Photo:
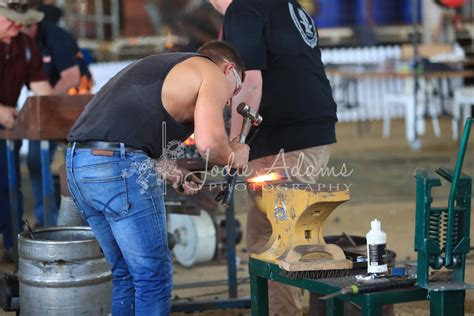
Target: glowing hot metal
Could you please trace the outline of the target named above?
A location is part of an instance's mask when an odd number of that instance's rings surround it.
[[[251,184],[263,185],[268,183],[271,182],[279,181],[287,179],[286,177],[278,173],[271,173],[269,174],[255,177],[236,181],[236,184],[244,183]],[[220,182],[209,182],[204,184],[204,186],[216,186],[214,187],[220,186],[227,185],[227,181],[222,181]]]
[[[252,178],[247,179],[246,183],[264,183],[269,182],[286,179],[287,178],[278,173],[269,173],[271,174],[267,174],[259,176]]]

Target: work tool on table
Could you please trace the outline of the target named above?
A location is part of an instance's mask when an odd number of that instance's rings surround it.
[[[263,120],[262,116],[252,110],[252,108],[243,102],[238,105],[237,110],[238,113],[243,116],[244,120],[239,138],[239,143],[244,144],[246,141],[247,136],[252,126],[259,126]],[[222,203],[224,207],[228,207],[232,200],[237,177],[237,170],[233,167],[228,174],[227,182],[227,186],[222,196]]]
[[[265,213],[272,226],[272,235],[260,254],[252,254],[251,257],[267,262],[277,264],[288,277],[299,278],[322,278],[347,276],[353,267],[353,263],[347,259],[343,251],[339,246],[332,244],[326,244],[323,237],[323,228],[325,221],[335,208],[350,198],[349,191],[321,191],[317,184],[282,183],[263,190],[256,190],[255,195],[256,202],[260,210]]]
[[[418,254],[417,271],[417,285],[430,291],[431,308],[445,313],[463,315],[464,309],[465,290],[474,288],[474,286],[464,283],[466,263],[466,257],[470,250],[470,225],[472,182],[471,177],[461,172],[462,168],[470,133],[473,118],[467,118],[454,170],[447,168],[440,168],[436,169],[436,175],[420,169],[415,171],[416,183],[416,216],[415,239],[415,250]],[[441,186],[441,177],[451,183],[448,205],[440,207],[432,206],[433,201],[432,188]],[[452,281],[444,281],[432,282],[429,278],[430,269],[435,270],[447,269],[452,272]]]
[[[249,272],[251,280],[252,316],[269,316],[268,309],[269,302],[268,297],[268,280],[292,286],[301,289],[305,289],[313,293],[321,295],[327,295],[335,292],[343,288],[359,283],[358,279],[352,276],[337,278],[307,279],[297,279],[284,276],[277,265],[250,257],[249,260]],[[427,290],[413,286],[407,286],[407,287],[391,289],[387,291],[378,291],[366,293],[340,296],[331,298],[324,301],[326,306],[326,312],[322,315],[345,315],[344,311],[346,302],[356,305],[361,309],[361,315],[384,316],[383,305],[392,304],[404,303],[423,300],[427,300]],[[438,314],[432,313],[433,316]]]
[[[390,289],[406,287],[412,286],[416,283],[416,279],[398,278],[382,278],[368,281],[364,283],[359,283],[344,287],[340,290],[334,293],[320,297],[321,300],[325,300],[333,298],[341,295],[352,294],[367,293]]]

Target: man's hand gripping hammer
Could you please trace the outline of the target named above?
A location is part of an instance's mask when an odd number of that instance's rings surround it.
[[[240,103],[237,108],[237,112],[242,115],[244,119],[241,131],[239,138],[239,143],[244,144],[251,127],[260,125],[263,119],[263,117],[254,111],[253,112],[252,108],[245,103]],[[232,200],[237,177],[237,170],[234,168],[232,168],[227,179],[227,186],[224,192],[222,200],[222,204],[227,208],[230,204]]]

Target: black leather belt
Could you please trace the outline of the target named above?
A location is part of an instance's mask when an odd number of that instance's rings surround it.
[[[75,148],[78,149],[96,149],[112,151],[120,151],[121,147],[119,142],[113,142],[93,141],[88,141],[84,142],[75,142],[76,144]],[[142,152],[144,151],[129,146],[125,146],[125,151],[128,152]],[[74,142],[70,142],[68,145],[69,148],[72,148]]]

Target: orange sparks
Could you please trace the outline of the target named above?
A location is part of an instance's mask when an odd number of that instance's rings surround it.
[[[195,145],[195,143],[194,134],[193,134],[187,138],[183,143],[185,145]]]
[[[281,180],[286,178],[282,175],[278,173],[271,173],[269,174],[263,175],[248,179],[247,182],[248,183],[263,183],[267,182]]]

